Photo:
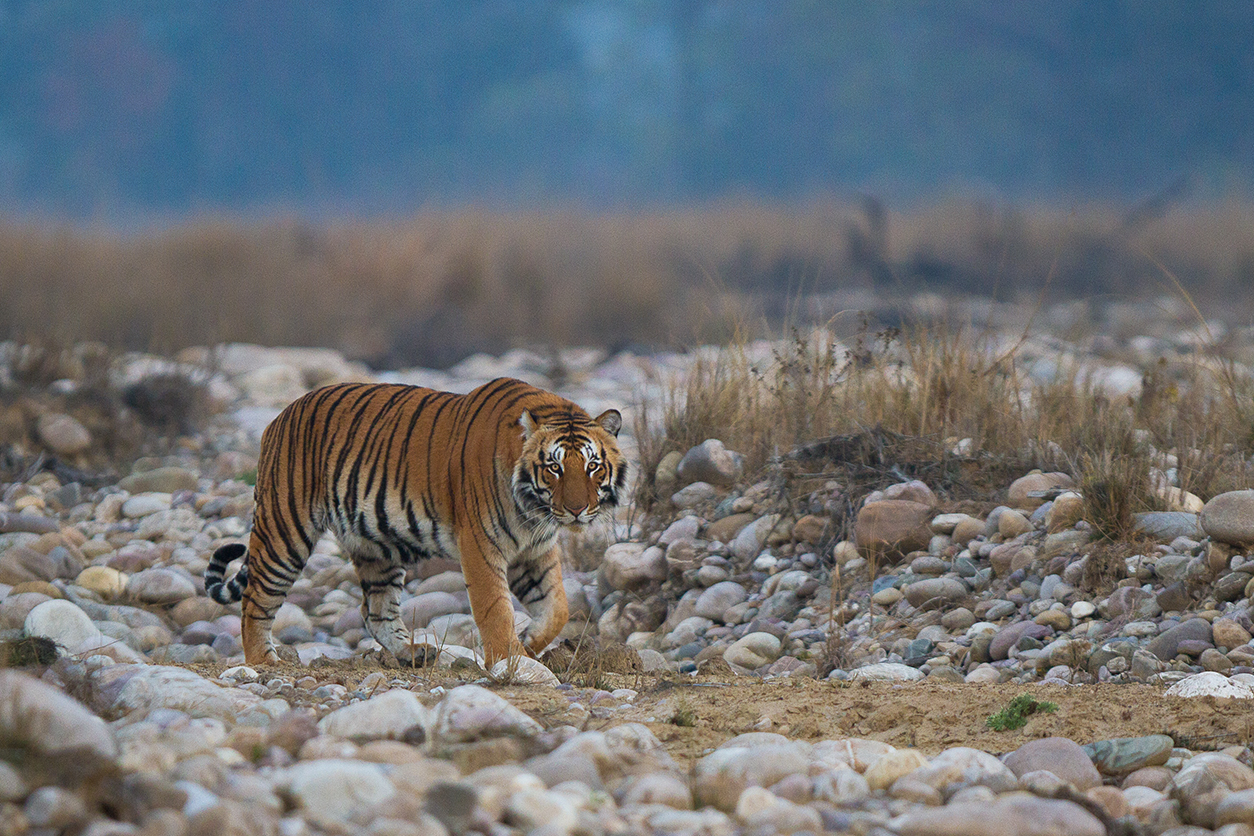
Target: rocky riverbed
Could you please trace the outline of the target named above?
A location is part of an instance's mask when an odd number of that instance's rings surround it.
[[[1137,518],[1141,539],[1117,556],[1108,589],[1094,595],[1092,533],[1070,473],[1017,473],[984,502],[956,508],[926,481],[904,479],[859,499],[847,540],[826,510],[845,487],[833,480],[798,504],[781,505],[773,483],[746,478],[738,455],[716,439],[663,460],[655,476],[672,496],[650,520],[627,508],[617,524],[568,543],[571,622],[548,662],[482,671],[465,587],[455,566],[433,563],[408,582],[402,614],[417,638],[439,649],[438,667],[400,670],[364,635],[354,572],[331,539],[321,541],[275,622],[275,634],[302,662],[255,669],[242,664],[239,612],[206,599],[200,577],[213,548],[245,537],[252,505],[250,479],[261,429],[288,402],[314,386],[348,378],[397,381],[463,391],[505,374],[558,390],[593,412],[659,398],[668,377],[685,373],[695,355],[612,355],[596,350],[472,357],[453,369],[373,373],[332,351],[233,346],[166,357],[123,357],[111,372],[119,389],[162,375],[194,378],[214,417],[100,486],[85,479],[99,432],[57,398],[38,400],[19,454],[51,454],[0,489],[0,627],[9,667],[0,672],[0,833],[180,834],[239,833],[738,833],[979,834],[1254,833],[1253,699],[1254,492],[1198,498],[1173,486],[1170,453],[1162,458],[1163,510]],[[1196,348],[1196,335],[1160,324],[1116,347],[1043,338],[1018,349],[1041,374],[1082,357],[1112,397],[1134,392],[1155,355]],[[1018,728],[996,731],[985,722],[1024,694],[1037,701]],[[1254,339],[1238,334],[1232,356],[1254,358]],[[68,377],[47,387],[63,396],[80,384]]]

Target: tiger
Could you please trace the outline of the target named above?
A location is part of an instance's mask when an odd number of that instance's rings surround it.
[[[460,563],[487,666],[520,655],[535,657],[560,633],[569,618],[557,536],[564,527],[578,530],[610,516],[625,496],[629,467],[617,443],[623,416],[613,408],[594,418],[568,399],[515,379],[501,377],[462,395],[402,384],[340,383],[312,391],[291,403],[263,430],[254,491],[254,517],[247,547],[235,542],[216,549],[204,574],[206,595],[220,604],[241,602],[241,638],[246,664],[274,664],[280,659],[270,631],[275,615],[322,533],[331,530],[354,565],[363,595],[361,610],[366,631],[381,647],[403,661],[421,665],[399,609],[406,570],[427,559],[444,556]],[[521,637],[516,633],[511,593],[523,604],[532,619]],[[231,579],[224,578],[229,564],[242,557],[245,561]]]

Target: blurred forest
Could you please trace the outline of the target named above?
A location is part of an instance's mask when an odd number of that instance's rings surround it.
[[[865,192],[897,203],[959,193],[1004,200],[1133,202],[1187,185],[1201,195],[1247,193],[1254,180],[1254,4],[1240,0],[1056,0],[1052,2],[828,2],[824,0],[460,0],[454,3],[405,0],[267,0],[250,4],[220,0],[0,0],[0,210],[115,223],[215,211],[379,214],[475,203],[490,209],[574,204],[597,209],[694,202],[727,195],[782,200]]]

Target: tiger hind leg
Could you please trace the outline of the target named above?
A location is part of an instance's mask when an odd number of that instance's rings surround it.
[[[275,645],[272,634],[273,621],[288,592],[307,561],[310,549],[304,537],[292,536],[286,540],[290,547],[281,551],[270,548],[269,540],[255,524],[248,548],[249,560],[248,582],[241,599],[241,640],[247,665],[272,664],[281,661],[298,661],[291,647],[279,647]]]
[[[521,639],[531,655],[537,655],[561,632],[568,619],[568,604],[562,579],[561,558],[560,548],[555,545],[549,551],[530,561],[521,561],[511,568],[509,574],[510,589],[526,608],[533,619]]]
[[[354,554],[353,559],[363,593],[362,614],[365,631],[404,666],[423,666],[428,662],[429,645],[416,646],[410,631],[401,620],[400,604],[406,569],[399,562]]]

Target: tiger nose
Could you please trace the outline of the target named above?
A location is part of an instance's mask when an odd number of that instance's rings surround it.
[[[588,504],[586,503],[576,507],[569,504],[565,505],[566,511],[573,516],[578,516],[583,513],[588,509]]]

